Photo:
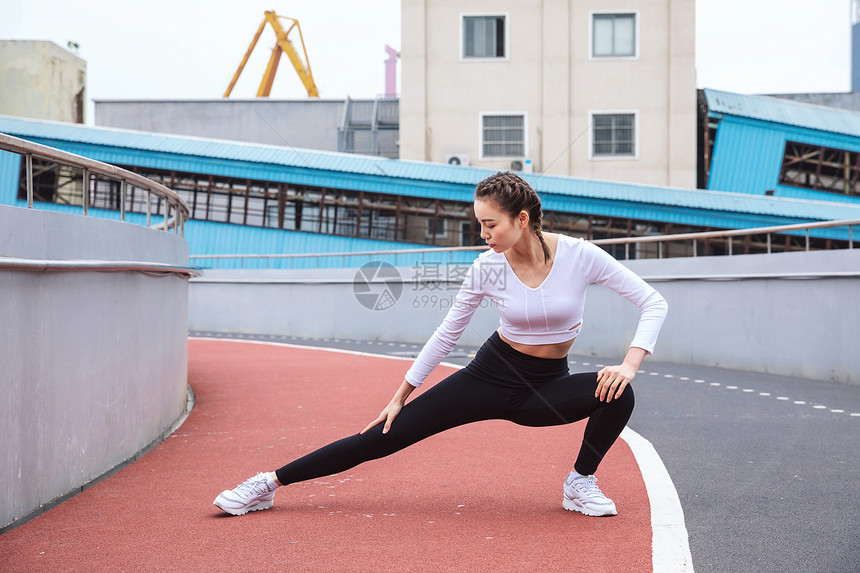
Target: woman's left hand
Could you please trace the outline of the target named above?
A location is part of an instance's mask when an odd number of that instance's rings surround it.
[[[637,368],[628,364],[623,364],[614,366],[606,366],[598,372],[597,381],[598,382],[595,395],[601,401],[609,402],[614,398],[620,397],[624,390],[637,373]]]

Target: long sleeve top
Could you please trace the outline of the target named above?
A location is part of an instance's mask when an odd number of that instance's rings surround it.
[[[638,307],[641,312],[637,329],[630,346],[652,352],[668,309],[665,299],[641,278],[596,245],[583,240],[560,235],[553,265],[543,283],[536,287],[526,286],[516,275],[504,255],[491,250],[483,253],[473,262],[446,317],[425,345],[406,375],[406,380],[414,386],[420,386],[426,378],[454,347],[464,331],[476,309],[485,297],[493,301],[500,314],[500,332],[506,338],[514,342],[533,345],[559,343],[574,339],[582,329],[586,289],[589,284],[595,283],[608,287]]]

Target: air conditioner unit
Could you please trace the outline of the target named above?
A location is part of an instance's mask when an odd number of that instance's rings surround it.
[[[511,171],[517,171],[525,173],[533,173],[533,169],[534,169],[532,160],[528,158],[521,159],[515,159],[511,161],[510,166]]]
[[[450,165],[470,166],[470,159],[468,154],[447,154],[446,157],[445,162]]]

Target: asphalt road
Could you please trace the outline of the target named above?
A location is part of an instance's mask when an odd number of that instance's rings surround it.
[[[695,571],[701,572],[782,572],[787,571],[860,572],[860,447],[860,387],[707,367],[679,365],[646,360],[634,383],[638,402],[629,426],[654,444],[674,482],[683,507]],[[421,347],[391,342],[232,335],[237,337],[414,357]],[[596,370],[619,359],[570,355],[572,371]],[[446,361],[464,365],[476,348],[457,347]],[[208,333],[192,333],[201,336],[219,336]],[[392,392],[400,382],[392,380]]]

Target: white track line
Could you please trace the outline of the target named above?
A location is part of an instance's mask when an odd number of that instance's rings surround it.
[[[669,473],[652,443],[630,428],[626,426],[620,436],[629,446],[639,467],[645,484],[651,510],[652,542],[652,555],[653,571],[660,573],[693,573],[693,566],[683,512],[678,495]],[[189,340],[244,343],[277,346],[307,350],[314,350],[414,362],[413,358],[400,357],[326,347],[302,345],[279,342],[224,338],[189,337]],[[441,365],[458,369],[463,367],[459,365],[442,361]]]
[[[680,500],[671,478],[657,451],[649,441],[629,427],[625,427],[620,436],[629,446],[639,466],[648,495],[651,509],[652,543],[652,557],[653,571],[663,573],[690,573],[694,571],[686,527]]]

